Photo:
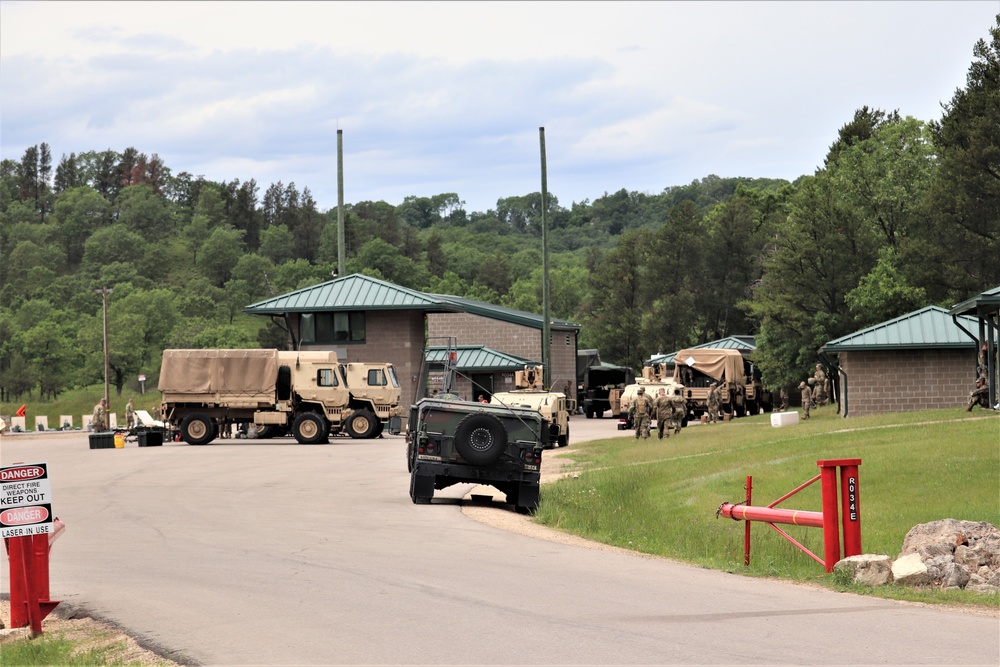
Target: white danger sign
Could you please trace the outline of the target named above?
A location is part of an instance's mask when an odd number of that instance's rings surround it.
[[[47,533],[52,532],[51,486],[46,463],[17,464],[0,468],[0,537],[8,538]]]

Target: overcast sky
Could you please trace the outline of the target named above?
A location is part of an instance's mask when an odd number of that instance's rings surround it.
[[[495,208],[497,199],[541,190],[539,127],[545,127],[548,189],[565,206],[621,189],[654,193],[710,175],[793,179],[816,171],[840,127],[863,105],[930,120],[941,118],[941,107],[965,81],[976,40],[987,37],[1000,9],[1000,0],[969,2],[305,2],[0,2],[0,157],[19,160],[27,147],[47,141],[55,164],[63,153],[130,148],[159,155],[175,174],[184,171],[216,181],[256,179],[262,191],[276,181],[309,188],[322,211],[337,206],[337,129],[344,130],[345,201],[383,200],[398,205],[407,196],[456,192],[471,212]]]

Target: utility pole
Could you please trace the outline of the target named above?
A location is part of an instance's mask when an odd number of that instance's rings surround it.
[[[104,359],[104,399],[107,406],[110,406],[109,385],[109,357],[108,334],[108,296],[114,290],[104,287],[93,291],[102,296],[103,310],[103,337]]]
[[[542,354],[543,372],[543,384],[547,391],[551,388],[552,375],[551,364],[551,338],[549,284],[549,268],[547,210],[547,181],[544,127],[540,127],[541,177],[541,200],[543,272],[542,280],[543,312]]]
[[[342,278],[345,274],[345,248],[344,205],[343,164],[343,131],[339,129],[337,131],[338,145],[337,149],[338,171],[337,185],[338,189],[338,275]]]

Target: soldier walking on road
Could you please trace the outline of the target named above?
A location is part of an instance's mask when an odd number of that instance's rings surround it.
[[[803,414],[803,419],[810,419],[810,411],[812,396],[811,392],[806,382],[804,381],[800,383],[799,387],[801,391]]]
[[[102,432],[107,430],[107,418],[106,401],[103,397],[95,406],[93,412],[93,423],[92,427],[94,432]]]
[[[126,406],[126,425],[129,430],[132,430],[135,426],[135,412],[133,400],[130,397]]]
[[[653,411],[653,403],[649,396],[645,395],[645,387],[638,387],[636,398],[629,408],[629,417],[633,418],[636,439],[642,438],[645,439],[650,436],[650,416]]]
[[[713,382],[709,385],[708,404],[708,423],[717,423],[720,407],[720,396],[717,388],[717,384]]]
[[[666,437],[669,438],[674,409],[672,399],[665,394],[665,389],[661,388],[658,393],[654,406],[657,423],[658,433],[658,439],[662,440],[664,437],[664,431],[666,428]]]

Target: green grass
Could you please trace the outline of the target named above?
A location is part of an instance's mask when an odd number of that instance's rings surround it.
[[[22,404],[26,404],[26,425],[28,430],[34,430],[36,414],[48,416],[49,429],[54,430],[60,428],[59,415],[72,415],[74,428],[82,428],[81,415],[92,415],[94,407],[103,395],[104,385],[100,384],[64,392],[54,401],[43,401],[35,397],[23,396],[18,401],[0,402],[0,415],[13,416]],[[124,390],[121,396],[117,395],[114,386],[110,386],[111,412],[117,412],[119,426],[124,427],[125,421],[125,408],[129,397],[133,398],[136,409],[144,409],[152,413],[152,408],[160,406],[160,392],[154,388],[147,386],[145,395]]]
[[[720,503],[744,501],[746,476],[753,476],[753,506],[765,506],[819,474],[818,459],[860,458],[859,483],[863,552],[898,556],[906,533],[915,525],[945,518],[1000,524],[1000,414],[954,409],[881,415],[843,420],[832,406],[813,411],[813,418],[794,427],[772,428],[767,414],[712,426],[697,425],[666,441],[636,441],[632,436],[575,444],[569,455],[579,476],[544,485],[536,522],[605,543],[725,571],[814,582],[843,590],[859,590],[834,581],[824,568],[764,523],[752,522],[751,566],[743,567],[744,522],[715,517]],[[881,587],[864,593],[913,600],[1000,606],[1000,595],[983,595],[968,591],[914,591],[896,587]],[[821,484],[817,482],[778,505],[787,509],[821,511]],[[778,525],[822,559],[823,549],[822,529]]]
[[[0,647],[0,663],[6,667],[44,667],[57,665],[61,667],[94,667],[98,666],[111,667],[139,665],[143,663],[123,660],[120,656],[129,654],[128,646],[123,642],[104,643],[82,650],[80,641],[66,638],[59,633],[48,633],[34,639],[24,638],[5,641]],[[161,661],[155,664],[172,665],[170,661]]]

